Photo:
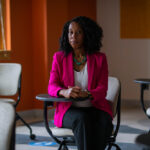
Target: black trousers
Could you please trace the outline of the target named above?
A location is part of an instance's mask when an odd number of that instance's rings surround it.
[[[111,134],[113,126],[112,124],[112,120],[111,116],[107,113],[93,107],[83,108],[74,107],[70,107],[68,111],[65,114],[63,120],[63,127],[72,129],[74,134],[75,139],[78,150],[104,150],[106,146],[106,141],[107,137]]]

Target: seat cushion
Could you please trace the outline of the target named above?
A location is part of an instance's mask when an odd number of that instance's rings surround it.
[[[3,102],[14,104],[17,102],[13,99],[9,98],[0,98],[0,101]]]
[[[51,129],[53,135],[57,137],[69,137],[67,136],[71,137],[74,137],[74,135],[72,131],[72,129],[64,128],[53,127],[49,128]],[[112,136],[114,134],[114,130],[112,130]]]
[[[51,127],[53,128],[50,128],[54,136],[60,137],[64,136],[63,137],[67,136],[65,137],[70,136],[70,137],[74,136],[74,135],[71,129],[65,128]]]

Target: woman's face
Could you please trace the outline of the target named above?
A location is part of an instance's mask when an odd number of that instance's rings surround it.
[[[83,31],[79,25],[79,24],[75,22],[71,22],[73,23],[70,23],[69,27],[68,31],[69,29],[68,33],[68,37],[69,43],[73,49],[78,49],[83,48],[83,40],[84,36]]]

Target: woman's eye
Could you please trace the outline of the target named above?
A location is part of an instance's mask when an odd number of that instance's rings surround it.
[[[73,31],[69,31],[68,34],[70,36],[74,35],[73,34],[77,35],[82,34],[82,31],[78,31],[74,32]]]
[[[71,31],[70,30],[69,35],[72,35],[74,33]]]
[[[80,34],[81,32],[82,31],[78,31],[77,34]]]

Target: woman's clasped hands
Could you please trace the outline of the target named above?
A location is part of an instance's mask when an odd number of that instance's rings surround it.
[[[68,89],[63,89],[59,91],[59,96],[62,96],[66,98],[75,98],[73,99],[80,98],[85,98],[89,96],[87,91],[83,91],[79,86],[72,86],[74,87],[68,86]]]

